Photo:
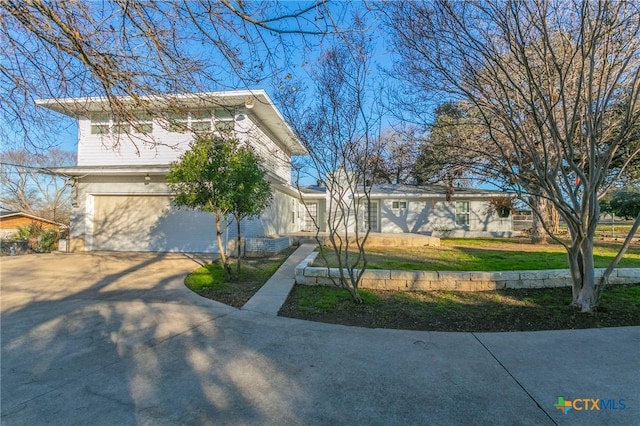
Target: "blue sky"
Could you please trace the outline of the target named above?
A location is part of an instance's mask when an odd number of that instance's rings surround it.
[[[317,59],[319,52],[331,42],[328,38],[322,40],[318,37],[312,37],[306,40],[312,44],[310,49],[309,44],[305,46],[299,35],[285,36],[285,40],[292,54],[289,68],[280,71],[292,74],[294,78],[298,78],[312,86],[308,79],[307,68],[302,64],[313,64]],[[77,151],[77,125],[74,119],[53,112],[51,118],[55,126],[47,126],[46,132],[50,133],[52,128],[56,128],[54,134],[54,143],[66,150]],[[386,50],[383,34],[378,31],[372,31],[373,42],[374,46],[373,63],[371,70],[371,80],[376,83],[388,80],[379,72],[378,68],[383,67],[389,69],[392,63],[392,57]],[[342,16],[345,8],[349,14],[357,10],[369,23],[371,28],[375,28],[376,22],[372,13],[366,11],[362,2],[337,2],[329,5],[334,16]],[[195,40],[188,45],[184,47],[195,55],[210,55],[206,40]],[[277,84],[276,79],[267,78],[248,87],[265,89],[270,95],[274,95],[273,90]],[[231,73],[228,77],[231,88],[241,89],[246,88]],[[208,86],[205,81],[203,86],[196,89],[198,91],[220,90],[225,88]],[[351,27],[347,18],[342,18],[338,24],[347,27]],[[287,6],[300,4],[298,3],[287,3]],[[89,94],[79,93],[81,97]],[[394,121],[390,116],[389,120]]]
[[[393,55],[389,53],[385,41],[385,34],[375,26],[379,23],[373,13],[367,11],[362,2],[334,2],[330,7],[335,16],[343,16],[338,24],[347,28],[351,27],[350,18],[352,13],[356,11],[362,16],[371,32],[373,50],[370,80],[371,85],[389,84],[391,80],[380,69],[392,69]],[[279,70],[280,77],[290,73],[294,79],[300,79],[304,85],[313,89],[313,85],[308,76],[309,66],[316,62],[320,52],[325,48],[331,45],[331,37],[309,37],[306,45],[298,34],[284,37],[291,54],[291,60],[287,68]],[[75,119],[56,113],[50,112],[51,122],[44,131],[51,138],[53,143],[63,149],[73,152],[77,152],[77,123]],[[229,89],[258,88],[266,90],[277,103],[277,97],[273,91],[278,89],[277,78],[268,77],[254,84],[243,84],[232,74],[227,75],[228,87],[210,85],[205,81],[201,87],[197,87],[194,91],[211,91]],[[197,39],[184,46],[186,50],[196,55],[211,55],[211,50],[204,39]],[[397,124],[397,118],[389,114],[386,118],[384,127],[389,127],[390,123]],[[79,96],[96,95],[91,93],[78,93]],[[266,43],[276,43],[274,38]],[[289,5],[295,5],[299,3],[285,3]],[[346,16],[343,9],[347,9]]]

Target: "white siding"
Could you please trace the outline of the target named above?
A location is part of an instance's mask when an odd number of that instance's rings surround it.
[[[424,232],[428,221],[429,203],[424,200],[404,200],[407,204],[407,208],[401,209],[393,209],[393,202],[400,199],[380,199],[381,204],[380,208],[381,214],[381,232],[388,233],[404,233],[402,232],[415,233]]]
[[[85,118],[79,120],[79,133],[77,166],[114,166],[137,165],[167,165],[174,161],[187,149],[192,138],[191,134],[183,133],[171,133],[164,130],[158,123],[154,123],[152,135],[91,135],[90,120]]]
[[[397,197],[381,200],[381,232],[392,233],[406,232],[415,233],[422,233],[434,231],[466,230],[468,231],[503,232],[511,230],[511,218],[503,219],[490,209],[489,201],[484,199],[456,198],[451,202],[442,201],[433,199],[405,199]],[[470,205],[469,223],[468,227],[457,225],[455,221],[455,200],[460,201],[469,201]],[[393,209],[393,201],[407,201],[407,209]]]
[[[282,236],[299,230],[299,220],[298,201],[294,198],[277,189],[272,186],[273,195],[273,199],[270,205],[257,217],[250,219],[241,222],[241,227],[242,237]],[[235,236],[236,232],[236,226],[234,222],[229,232]]]
[[[264,126],[257,122],[255,118],[242,121],[238,123],[239,132],[245,136],[248,144],[264,159],[264,168],[274,176],[282,180],[283,182],[290,183],[291,179],[291,171],[290,156],[287,150],[275,142],[273,137],[267,133]]]
[[[170,132],[164,129],[158,121],[154,121],[152,135],[135,134],[131,135],[91,135],[91,120],[82,117],[79,121],[79,134],[77,166],[115,166],[138,165],[167,165],[174,161],[189,148],[189,144],[193,139],[193,135],[189,133]],[[236,137],[250,145],[264,161],[263,166],[271,175],[278,178],[284,182],[290,182],[290,156],[286,149],[274,141],[272,137],[256,119],[248,118],[236,122]]]

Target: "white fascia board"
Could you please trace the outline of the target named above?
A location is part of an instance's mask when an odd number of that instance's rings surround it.
[[[148,166],[93,166],[60,167],[48,169],[53,174],[67,176],[107,175],[144,175],[148,174],[153,175],[163,175],[168,173],[170,169],[170,166],[149,165]]]
[[[419,199],[442,198],[446,198],[447,194],[441,194],[437,193],[431,194],[407,194],[397,193],[393,194],[383,193],[370,193],[370,198],[375,199]],[[456,198],[460,199],[481,197],[486,198],[494,198],[508,196],[515,197],[515,194],[509,193],[479,192],[469,193],[456,193],[449,195],[452,199]]]
[[[268,103],[272,104],[265,91],[261,89],[259,90],[247,90],[175,94],[142,96],[134,98],[130,96],[123,96],[118,99],[124,103],[139,104],[157,104],[162,105],[168,102],[176,102],[184,104],[186,106],[205,106],[209,105],[229,106],[244,105],[244,101],[247,96],[262,97],[266,98]],[[108,99],[105,97],[78,97],[74,98],[57,98],[39,99],[35,100],[35,104],[63,114],[75,117],[81,116],[87,112],[108,110]],[[202,105],[196,105],[199,101]]]

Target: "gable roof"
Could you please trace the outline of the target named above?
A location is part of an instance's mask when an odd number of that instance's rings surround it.
[[[370,192],[370,197],[377,198],[405,198],[446,197],[447,189],[446,185],[424,185],[424,186],[400,184],[372,184]],[[481,196],[488,197],[510,196],[511,194],[500,191],[462,187],[454,187],[453,197],[460,198],[464,196],[475,197]],[[324,195],[326,192],[326,187],[314,185],[308,185],[300,188],[304,196],[310,197]]]
[[[0,220],[5,219],[22,216],[30,219],[39,221],[62,227],[66,227],[67,225],[44,218],[24,212],[18,211],[14,211],[0,210]]]
[[[288,148],[292,155],[303,155],[307,152],[266,92],[260,88],[255,90],[245,90],[176,94],[142,96],[134,98],[127,96],[118,98],[124,103],[130,103],[133,107],[143,105],[155,106],[161,109],[169,106],[200,109],[209,108],[232,108],[246,105],[247,101],[251,101],[253,106],[246,112],[256,117],[258,122],[268,128],[270,132]],[[109,110],[108,98],[102,97],[80,97],[76,98],[50,99],[39,99],[35,101],[37,105],[74,118],[84,117],[93,112],[105,112]]]
[[[424,186],[400,184],[373,184],[371,190],[370,195],[380,197],[390,196],[411,197],[446,196],[447,190],[447,185],[424,185]],[[466,196],[503,196],[508,194],[501,191],[463,187],[453,187],[453,191],[452,195],[455,197]]]

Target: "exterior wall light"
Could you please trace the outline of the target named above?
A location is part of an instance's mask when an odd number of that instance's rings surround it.
[[[145,177],[144,178],[144,183],[145,185],[149,185],[149,184],[151,180],[151,178],[149,174],[147,173]]]

